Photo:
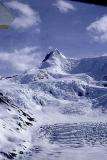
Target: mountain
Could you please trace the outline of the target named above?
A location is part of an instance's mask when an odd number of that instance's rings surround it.
[[[51,151],[55,146],[51,144],[59,145],[65,145],[74,147],[78,147],[86,145],[91,144],[91,145],[102,144],[106,141],[107,133],[106,117],[107,107],[107,58],[106,56],[90,58],[76,59],[66,57],[56,49],[47,54],[39,67],[28,70],[22,74],[9,77],[1,77],[0,82],[0,159],[21,159],[26,160],[33,157],[34,159],[35,155],[37,160],[41,159],[40,155],[46,159],[52,159]],[[72,141],[72,135],[75,139],[75,141]],[[101,137],[105,135],[105,140]]]

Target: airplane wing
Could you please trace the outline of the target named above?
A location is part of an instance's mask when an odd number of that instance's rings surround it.
[[[14,19],[14,18],[9,9],[6,7],[0,2],[0,29],[5,29],[9,28],[9,27]]]
[[[95,0],[71,0],[69,1],[81,2],[85,3],[94,4],[98,5],[107,6],[107,1],[103,0],[100,1],[100,0],[99,1]]]

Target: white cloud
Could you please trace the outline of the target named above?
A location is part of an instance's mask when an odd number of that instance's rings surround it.
[[[15,1],[10,1],[12,2],[7,2],[6,5],[11,8],[18,11],[19,12],[19,16],[16,17],[12,24],[14,28],[15,27],[16,29],[21,28],[26,29],[33,26],[37,26],[39,25],[41,20],[40,19],[39,13],[38,12],[33,10],[28,4],[25,4],[21,2]]]
[[[93,22],[86,28],[88,32],[89,31],[91,34],[91,35],[94,39],[96,41],[103,42],[101,43],[107,42],[107,15],[104,15],[104,16],[97,20]]]
[[[0,62],[3,62],[0,67],[2,68],[3,67],[2,65],[3,63],[5,67],[5,63],[7,67],[7,62],[9,67],[9,68],[15,72],[22,72],[33,67],[36,67],[41,61],[41,54],[37,47],[27,47],[19,50],[15,50],[11,53],[7,52],[3,53],[1,51],[0,56]]]
[[[71,10],[75,10],[75,8],[70,2],[62,0],[57,0],[55,4],[53,4],[54,6],[58,8],[61,13],[66,13]]]

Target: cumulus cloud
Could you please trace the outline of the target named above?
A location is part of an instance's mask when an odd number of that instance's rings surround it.
[[[0,68],[4,69],[3,68],[4,66],[8,66],[8,68],[10,69],[10,73],[11,73],[11,69],[14,73],[17,72],[22,72],[33,67],[36,67],[41,61],[41,52],[37,50],[39,49],[36,47],[26,47],[24,48],[19,50],[15,50],[11,53],[7,52],[3,53],[5,52],[2,53],[1,51],[0,56],[0,64],[1,64]],[[8,69],[8,73],[9,71]]]
[[[55,4],[53,4],[54,6],[58,8],[61,13],[66,13],[70,11],[71,10],[75,10],[75,8],[70,2],[62,0],[57,0]]]
[[[10,1],[12,2],[7,2],[6,5],[11,8],[18,11],[19,14],[15,19],[12,24],[13,27],[17,29],[21,28],[26,29],[33,26],[37,26],[39,25],[41,20],[40,19],[39,13],[31,8],[28,4],[25,4],[21,2],[15,1]]]
[[[86,28],[87,30],[87,32],[88,30],[90,34],[94,39],[96,41],[103,42],[101,43],[107,42],[107,15],[102,16],[100,19],[99,19],[93,22]]]

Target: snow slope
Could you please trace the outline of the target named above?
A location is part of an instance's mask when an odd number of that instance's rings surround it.
[[[68,125],[69,123],[72,129],[74,122],[79,124],[73,128],[79,132],[82,130],[82,135],[89,135],[93,130],[92,126],[96,126],[96,131],[105,127],[102,126],[106,126],[107,96],[107,56],[100,57],[79,59],[73,59],[67,58],[61,53],[57,49],[50,52],[45,58],[42,62],[40,67],[31,69],[22,74],[11,77],[7,77],[1,78],[0,83],[0,159],[22,159],[24,160],[30,157],[30,158],[41,150],[40,145],[41,144],[43,148],[47,146],[50,151],[51,145],[44,140],[48,139],[48,141],[57,142],[61,144],[67,143],[67,137],[70,143],[72,143],[67,134],[64,139],[62,136],[62,124],[64,124],[63,127],[68,130]],[[59,135],[59,139],[52,140],[54,131]],[[90,129],[89,133],[85,133],[85,128],[87,131],[87,125]],[[78,145],[77,140],[80,141],[77,135],[77,139],[73,145]],[[100,137],[103,134],[107,135],[106,130],[104,130],[104,133],[101,132]],[[81,141],[83,144],[88,143],[89,138],[87,138],[86,142]],[[57,126],[61,130],[61,134],[57,130]],[[38,140],[38,139],[42,133],[42,138]],[[37,157],[37,160],[42,159],[41,157]],[[99,144],[99,139],[95,141]],[[44,138],[43,134],[46,134],[46,137]],[[72,134],[70,129],[69,134]],[[86,139],[84,136],[82,139]],[[44,153],[40,155],[44,156]],[[41,139],[43,140],[41,143]],[[47,159],[47,157],[43,158]]]

